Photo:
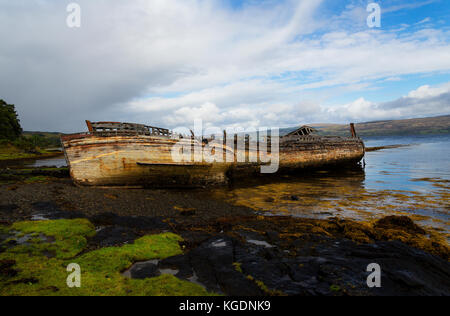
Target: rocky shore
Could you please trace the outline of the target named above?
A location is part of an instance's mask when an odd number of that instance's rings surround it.
[[[142,295],[205,295],[209,294],[238,295],[450,295],[450,251],[446,241],[428,232],[406,217],[387,217],[372,223],[364,223],[338,219],[317,220],[288,217],[263,216],[248,208],[235,206],[213,198],[207,192],[200,190],[185,191],[104,189],[75,187],[61,172],[49,172],[37,181],[5,180],[0,187],[0,295],[25,294],[66,295],[63,283],[46,284],[44,276],[48,271],[43,267],[32,272],[27,253],[60,267],[64,260],[84,262],[90,270],[95,255],[107,253],[116,258],[104,262],[105,268],[96,266],[89,274],[89,282],[109,294]],[[367,283],[367,266],[372,263],[380,264],[382,288],[368,288]],[[77,240],[86,240],[79,248],[72,249],[65,239],[70,227],[84,227],[76,231]],[[140,248],[149,237],[162,242],[161,248],[169,247],[171,251],[160,250],[157,243],[145,251]],[[105,278],[122,286],[115,292],[105,286]],[[165,293],[148,290],[165,288]],[[77,294],[97,294],[93,291]],[[64,232],[61,236],[56,231]]]

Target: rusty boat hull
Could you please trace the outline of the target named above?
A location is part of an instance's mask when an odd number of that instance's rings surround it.
[[[73,181],[77,184],[91,186],[140,186],[153,185],[157,186],[200,185],[212,183],[226,183],[226,173],[229,167],[227,164],[187,163],[173,163],[171,155],[171,148],[178,142],[168,138],[145,136],[121,136],[101,137],[85,135],[74,139],[63,141],[65,155]]]
[[[226,184],[230,179],[248,176],[253,173],[259,173],[263,164],[258,160],[254,162],[237,162],[237,145],[233,148],[223,145],[224,154],[235,158],[234,162],[196,162],[193,157],[191,161],[174,162],[172,155],[172,147],[181,142],[185,142],[189,148],[196,146],[204,146],[201,141],[192,138],[178,139],[171,137],[170,132],[160,129],[139,134],[130,131],[124,132],[96,130],[92,127],[92,123],[88,122],[89,133],[62,136],[62,142],[66,159],[70,170],[70,174],[75,184],[84,186],[171,187],[199,186],[215,184]],[[279,143],[279,171],[283,173],[331,165],[348,164],[358,163],[364,157],[365,149],[363,141],[356,137],[326,137],[294,134],[281,137]],[[245,151],[246,161],[253,160],[248,157],[259,157],[258,151],[252,151],[251,147],[248,143]]]

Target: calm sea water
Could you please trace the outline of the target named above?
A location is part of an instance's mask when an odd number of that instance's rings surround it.
[[[437,136],[372,137],[365,139],[366,147],[372,147],[401,144],[409,145],[411,146],[366,153],[366,165],[365,172],[366,176],[365,183],[366,188],[380,188],[400,190],[415,190],[427,192],[431,189],[432,185],[429,181],[416,181],[423,178],[435,179],[450,180],[450,135],[435,135]]]

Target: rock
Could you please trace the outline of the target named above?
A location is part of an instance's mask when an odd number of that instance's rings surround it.
[[[196,214],[196,210],[192,208],[188,209],[185,209],[181,211],[180,210],[180,215],[185,216],[194,216]]]
[[[404,284],[406,286],[412,288],[423,288],[425,285],[420,278],[415,275],[415,274],[408,271],[402,270],[404,271],[397,271],[393,273],[392,274],[393,279]]]
[[[225,234],[219,234],[202,242],[186,254],[161,261],[160,267],[179,270],[178,277],[188,280],[192,273],[197,276],[197,281],[211,291],[233,296],[272,295],[319,295],[323,296],[352,295],[450,295],[450,265],[447,261],[396,241],[382,242],[375,242],[371,244],[358,244],[348,239],[321,238],[319,242],[298,239],[287,244],[290,251],[286,254],[285,240],[278,238],[276,233],[259,234],[255,232],[236,230],[232,234],[238,234],[239,238],[231,237]],[[368,275],[367,268],[370,263],[378,263],[382,270],[382,288],[369,288],[366,283]],[[269,249],[253,243],[243,242],[250,237],[260,241],[268,240],[274,247]],[[291,253],[297,254],[295,258]]]
[[[12,247],[17,245],[19,243],[15,240],[10,240],[5,244],[8,246]]]
[[[74,211],[64,211],[60,209],[58,205],[54,202],[50,201],[43,202],[36,202],[32,204],[32,207],[40,217],[50,220],[68,219],[87,218],[82,212]]]
[[[16,261],[14,260],[1,260],[0,263],[0,276],[5,277],[15,277],[18,273],[17,271],[12,268],[16,263]]]
[[[189,257],[184,255],[179,255],[177,256],[171,257],[166,259],[159,262],[158,267],[160,269],[167,269],[178,270],[178,272],[175,276],[181,279],[185,279],[186,280],[194,276],[193,270],[191,266],[189,261]]]
[[[279,234],[276,232],[272,231],[268,231],[267,233],[266,231],[266,236],[270,242],[275,242],[279,241]]]
[[[59,212],[61,211],[55,202],[49,201],[45,201],[41,202],[36,202],[31,204],[32,208],[37,211],[40,212],[47,214],[52,213]]]
[[[198,278],[198,281],[206,286],[206,288],[217,293],[224,293],[228,295],[239,296],[247,295],[251,296],[258,295],[262,295],[263,291],[252,281],[248,279],[246,275],[236,270],[234,265],[235,261],[234,253],[236,240],[226,236],[220,235],[210,239],[188,253],[191,265]]]
[[[0,213],[4,213],[10,215],[16,211],[19,207],[18,205],[14,204],[9,204],[7,205],[0,205]]]
[[[105,227],[98,232],[90,241],[90,243],[103,247],[119,246],[127,243],[131,243],[135,241],[139,236],[131,230],[127,228],[121,227]]]
[[[156,277],[160,275],[160,273],[157,265],[153,262],[145,262],[143,263],[138,263],[133,266],[130,270],[130,272],[131,278],[136,279],[143,279]]]
[[[170,228],[168,224],[162,221],[162,218],[158,217],[130,216],[120,216],[113,213],[101,213],[90,218],[91,222],[98,226],[111,226],[115,225],[129,228],[134,229],[140,231],[162,231],[167,230]]]

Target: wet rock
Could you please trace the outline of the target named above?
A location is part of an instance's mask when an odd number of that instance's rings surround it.
[[[275,242],[279,241],[279,234],[277,232],[273,231],[269,231],[265,234],[267,238],[270,242]]]
[[[162,218],[158,217],[130,216],[120,216],[113,213],[101,213],[90,218],[91,222],[98,226],[114,226],[114,225],[138,230],[139,231],[162,231],[167,230],[170,228],[168,224],[162,221]]]
[[[233,231],[233,237],[226,234],[219,234],[202,242],[185,255],[170,258],[160,262],[160,267],[178,270],[178,278],[187,279],[193,274],[197,276],[197,280],[209,290],[228,295],[316,295],[325,296],[348,295],[450,295],[450,264],[445,260],[399,242],[375,242],[371,244],[359,244],[347,239],[335,239],[327,237],[308,238],[308,240],[299,239],[286,243],[276,232],[261,234],[241,230]],[[367,266],[372,263],[380,264],[382,271],[382,288],[369,289],[367,285]],[[258,243],[249,242],[247,238],[254,238]],[[265,247],[266,242],[274,247]]]
[[[32,207],[36,214],[35,217],[37,220],[44,219],[50,220],[67,219],[72,219],[83,218],[87,217],[81,212],[75,211],[65,211],[61,210],[55,202],[49,201],[45,201],[43,202],[38,202],[32,203]]]
[[[14,204],[10,204],[8,205],[0,205],[0,213],[2,213],[10,215],[14,213],[19,207],[18,205]]]
[[[319,275],[326,280],[351,284],[361,293],[375,295],[450,295],[450,268],[449,263],[440,258],[411,247],[399,242],[379,242],[374,245],[351,245],[351,248],[347,248],[348,244],[344,243],[333,252],[322,245],[317,251],[330,256],[327,263],[320,265]],[[365,280],[369,274],[363,270],[371,263],[378,263],[382,270],[382,288],[368,289]]]
[[[184,231],[179,234],[182,236],[183,240],[182,245],[187,249],[192,249],[197,247],[204,242],[213,237],[212,233],[197,231]]]
[[[16,263],[16,261],[14,260],[1,260],[0,263],[0,276],[5,277],[15,277],[18,273],[17,271],[13,269],[13,267]]]
[[[59,212],[50,214],[47,216],[46,217],[51,220],[66,219],[71,219],[86,218],[86,216],[84,213],[76,211],[61,211]]]
[[[98,246],[103,247],[119,246],[128,243],[132,243],[140,236],[136,234],[131,230],[127,228],[110,226],[111,227],[106,227],[101,229],[89,242]]]
[[[247,240],[248,243],[267,248],[273,248],[274,246],[265,241],[257,240]],[[269,253],[269,251],[266,252]]]
[[[185,279],[186,280],[194,276],[194,274],[193,270],[189,261],[189,257],[184,255],[179,255],[177,256],[171,257],[166,259],[159,262],[158,267],[160,269],[167,269],[178,270],[178,272],[175,276],[181,279]]]
[[[243,272],[264,285],[270,291],[278,291],[285,294],[292,295],[300,295],[304,293],[304,290],[301,285],[294,281],[289,274],[289,268],[288,261],[283,260],[283,255],[277,249],[260,249],[249,247],[245,248],[236,249],[236,260],[241,263],[241,267]]]
[[[154,262],[144,262],[142,263],[138,263],[133,266],[129,271],[130,275],[131,278],[136,279],[143,279],[156,277],[160,275],[159,269],[156,263]]]
[[[410,288],[414,288],[416,289],[425,287],[425,284],[422,283],[422,279],[421,281],[415,274],[410,272],[411,271],[396,271],[396,272],[392,274],[393,279],[399,283],[403,283],[406,286]]]
[[[184,210],[180,211],[180,215],[183,216],[194,216],[196,214],[196,210],[192,208],[188,209],[182,209]]]
[[[17,245],[19,243],[15,240],[9,240],[6,244],[7,246],[12,247]]]
[[[219,236],[211,239],[194,249],[189,254],[189,260],[200,282],[206,286],[206,288],[217,293],[224,293],[228,295],[239,296],[245,295],[250,296],[265,294],[254,282],[250,280],[233,266],[234,260],[234,244],[238,242],[231,238],[224,236]]]

